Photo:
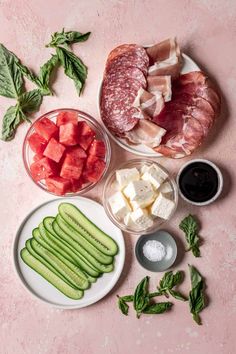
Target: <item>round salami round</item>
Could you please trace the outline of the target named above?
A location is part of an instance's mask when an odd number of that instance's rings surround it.
[[[105,74],[104,79],[104,81],[108,82],[111,84],[117,79],[123,79],[121,80],[125,81],[128,79],[136,80],[140,82],[141,87],[146,88],[147,84],[146,78],[142,71],[138,68],[134,66],[126,67],[122,68],[118,71],[116,67],[111,66],[109,71]]]

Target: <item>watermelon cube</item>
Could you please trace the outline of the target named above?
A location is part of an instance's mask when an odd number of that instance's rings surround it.
[[[59,141],[65,145],[70,146],[77,145],[78,143],[79,136],[78,125],[75,125],[71,123],[67,123],[62,125],[59,127]]]
[[[49,159],[45,157],[43,157],[43,158],[31,164],[30,169],[32,177],[35,181],[39,181],[53,175],[57,174],[57,167],[55,163]]]
[[[38,120],[34,125],[35,131],[42,137],[46,140],[48,141],[53,137],[57,137],[58,135],[58,128],[54,122],[47,118],[45,118]]]
[[[96,159],[92,165],[92,163],[88,164],[86,164],[86,169],[84,170],[83,177],[85,180],[86,181],[93,182],[93,183],[98,181],[101,177],[104,171],[106,165],[104,161],[100,159]]]
[[[45,181],[48,191],[49,191],[57,195],[63,195],[71,190],[71,181],[57,176],[55,177],[50,177],[45,179]]]
[[[94,139],[94,136],[90,135],[86,135],[88,136],[79,136],[79,145],[85,150],[87,150],[90,146]]]
[[[63,125],[67,123],[71,123],[75,125],[78,125],[78,116],[76,112],[72,111],[63,111],[58,114],[56,122],[56,125],[59,126]]]
[[[42,154],[45,149],[47,144],[47,140],[46,140],[41,136],[37,133],[35,132],[31,134],[28,139],[29,147],[30,145],[31,150],[37,154]]]
[[[94,130],[84,121],[79,121],[78,124],[79,130],[79,134],[82,136],[88,136],[88,135],[96,137],[95,136],[96,134]]]
[[[61,159],[63,155],[66,148],[55,139],[53,138],[51,138],[47,145],[47,146],[43,154],[45,156],[51,159],[56,162],[59,162]]]
[[[42,159],[43,158],[45,157],[41,154],[35,154],[33,157],[33,161],[38,161]]]
[[[79,179],[82,173],[84,164],[84,159],[79,159],[69,155],[66,155],[64,162],[63,162],[60,174],[60,176],[66,179]]]
[[[92,143],[89,149],[89,153],[90,155],[94,155],[98,157],[104,158],[105,156],[106,150],[105,143],[101,140],[97,140],[95,139]]]
[[[66,153],[66,155],[69,155],[79,159],[83,159],[87,158],[87,154],[84,150],[84,149],[78,146],[74,146],[76,147],[67,148]]]
[[[79,191],[80,190],[81,190],[83,182],[81,178],[79,179],[73,179],[69,180],[71,181],[71,191],[75,193]]]

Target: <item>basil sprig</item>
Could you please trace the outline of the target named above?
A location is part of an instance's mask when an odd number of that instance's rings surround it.
[[[153,304],[150,305],[145,307],[145,309],[143,311],[144,314],[161,314],[165,312],[171,308],[173,304],[170,302],[162,302]]]
[[[186,239],[187,242],[189,247],[188,247],[187,251],[190,251],[190,249],[195,257],[200,257],[200,252],[199,245],[200,247],[200,242],[198,234],[198,224],[195,218],[190,214],[182,220],[179,226],[179,228],[183,231],[184,231]]]
[[[188,299],[178,291],[172,289],[181,283],[183,279],[183,272],[181,271],[177,271],[174,275],[173,271],[169,271],[167,272],[166,272],[161,280],[160,279],[158,290],[160,294],[161,295],[165,295],[168,299],[169,295],[169,294],[175,298],[182,301],[186,301]]]
[[[199,314],[203,309],[205,307],[205,303],[203,291],[204,287],[204,282],[201,275],[197,270],[196,268],[190,265],[189,266],[190,275],[191,281],[191,286],[192,288],[189,293],[189,302],[190,312],[192,313],[194,321],[199,325],[201,325],[201,320]]]
[[[135,290],[133,304],[135,310],[136,310],[137,317],[138,319],[145,308],[149,303],[148,288],[149,278],[147,275],[137,286]]]
[[[46,47],[56,47],[60,45],[68,46],[69,45],[75,43],[86,41],[89,37],[91,33],[92,32],[88,32],[84,34],[81,33],[76,31],[69,31],[65,32],[64,27],[61,32],[56,32],[51,36],[51,40],[49,44],[46,45]]]

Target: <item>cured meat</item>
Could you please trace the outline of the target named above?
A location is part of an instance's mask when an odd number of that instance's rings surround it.
[[[148,70],[148,75],[169,75],[173,78],[178,77],[180,72],[182,60],[181,59],[180,49],[177,43],[175,38],[171,38],[146,49],[148,55],[152,64]]]
[[[192,72],[181,76],[173,83],[172,92],[172,100],[166,103],[165,107],[159,115],[153,118],[153,122],[167,130],[167,132],[162,139],[160,146],[155,148],[155,150],[165,156],[168,156],[174,158],[179,158],[191,154],[202,142],[207,135],[214,121],[219,114],[220,110],[220,95],[211,81],[203,72]]]
[[[158,93],[162,93],[163,96],[165,101],[170,101],[171,99],[172,92],[171,87],[171,77],[170,75],[166,75],[164,76],[147,76],[147,90],[152,93],[154,94]]]
[[[162,138],[165,134],[166,130],[147,120],[140,120],[138,124],[135,127],[135,128],[126,133],[125,136],[128,140],[134,144],[144,144],[148,146],[153,148],[154,147],[159,146]]]
[[[135,107],[139,107],[141,110],[143,112],[149,116],[151,118],[159,114],[163,108],[164,106],[164,100],[162,94],[157,92],[156,94],[153,94],[141,88],[139,90],[134,102],[133,106]]]
[[[108,129],[113,131],[116,135],[121,136],[126,132],[134,128],[140,119],[144,119],[144,114],[138,107],[134,107],[133,104],[140,88],[146,88],[146,75],[149,62],[148,56],[144,48],[140,46],[132,44],[130,45],[125,44],[114,49],[110,54],[107,61],[101,92],[100,106],[101,110],[101,117]]]

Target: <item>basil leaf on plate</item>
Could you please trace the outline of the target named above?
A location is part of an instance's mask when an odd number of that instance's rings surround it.
[[[160,303],[152,304],[146,307],[143,311],[143,313],[148,314],[160,314],[165,312],[171,308],[173,304],[170,302],[162,302]]]
[[[3,45],[0,43],[0,95],[10,98],[16,98],[22,93],[24,89],[24,85],[23,78],[21,72],[18,67],[19,59]]]
[[[92,32],[88,32],[84,34],[81,33],[76,31],[69,31],[65,32],[64,27],[63,30],[60,32],[55,32],[51,37],[51,42],[45,46],[48,47],[55,47],[59,45],[68,45],[74,43],[82,42],[87,40],[89,37],[91,33]]]
[[[180,229],[185,232],[185,237],[189,247],[187,250],[188,252],[190,249],[195,257],[200,257],[200,252],[199,245],[200,247],[200,242],[198,234],[198,225],[196,219],[190,214],[182,220],[179,226]]]
[[[26,118],[24,114],[20,108],[18,104],[17,105],[9,107],[6,112],[3,118],[2,127],[2,140],[7,141],[11,140],[13,139],[15,135],[16,129],[20,123],[24,120],[26,120]]]
[[[78,93],[80,95],[86,80],[87,76],[87,68],[79,58],[73,53],[69,51],[62,47],[57,47],[56,49],[59,60],[64,69],[65,74],[74,81],[75,86]]]
[[[124,300],[123,297],[119,297],[118,295],[118,306],[122,313],[123,314],[127,316],[128,314],[129,307]]]
[[[192,288],[189,293],[189,302],[190,312],[192,313],[194,321],[198,324],[200,325],[201,324],[201,320],[199,314],[203,309],[205,306],[204,293],[203,295],[204,282],[201,275],[197,270],[195,267],[189,265],[189,268],[191,280],[191,286]]]
[[[21,108],[24,113],[29,113],[34,112],[38,110],[41,104],[42,100],[42,95],[39,89],[36,89],[31,91],[25,92],[19,97],[19,104]]]
[[[146,277],[141,280],[141,281],[137,286],[135,290],[133,304],[137,314],[137,318],[139,318],[141,314],[147,306],[149,304],[148,287],[149,282],[149,278],[147,275]]]

